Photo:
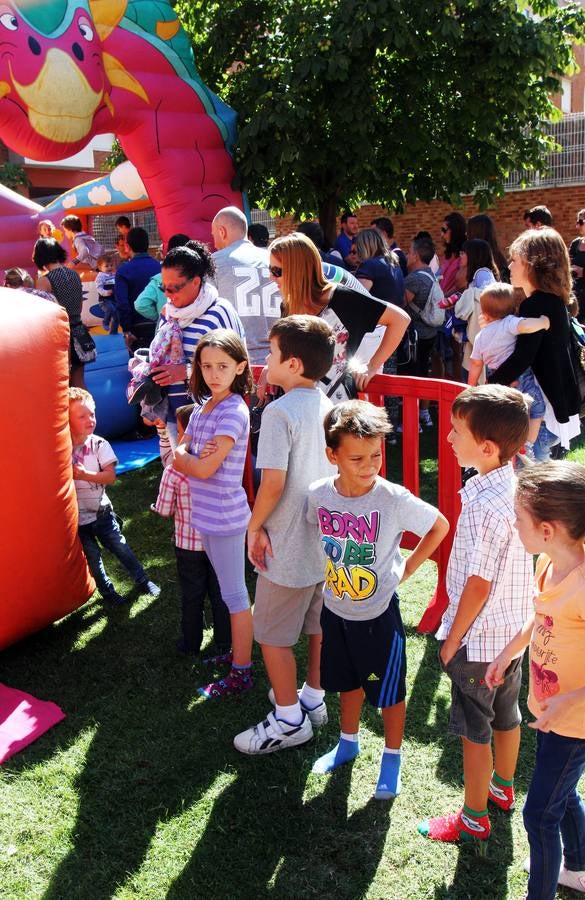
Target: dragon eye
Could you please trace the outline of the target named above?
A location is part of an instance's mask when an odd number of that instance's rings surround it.
[[[79,19],[78,25],[79,29],[82,36],[86,41],[90,42],[93,40],[94,34],[93,30],[91,27],[88,19],[84,17]]]
[[[0,22],[7,30],[14,31],[18,30],[18,22],[15,16],[10,13],[5,13],[0,16]]]

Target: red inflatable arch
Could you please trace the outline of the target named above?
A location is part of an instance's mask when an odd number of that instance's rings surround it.
[[[2,431],[3,463],[0,469],[0,493],[3,509],[0,531],[0,649],[62,617],[84,603],[96,587],[89,573],[77,534],[77,508],[71,468],[71,447],[68,423],[68,355],[69,329],[66,312],[55,304],[21,291],[0,288],[0,384],[4,410]]]

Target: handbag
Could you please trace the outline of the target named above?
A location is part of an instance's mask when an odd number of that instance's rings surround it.
[[[80,362],[85,364],[95,361],[97,354],[96,345],[86,326],[82,322],[71,327],[71,337],[73,348]]]
[[[396,365],[401,366],[410,365],[416,363],[418,348],[418,334],[412,323],[407,329],[396,351]]]

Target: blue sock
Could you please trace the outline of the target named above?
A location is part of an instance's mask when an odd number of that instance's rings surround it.
[[[400,794],[401,790],[401,778],[400,774],[401,760],[401,756],[400,751],[390,751],[385,749],[381,759],[380,772],[374,798],[385,800],[394,798]]]
[[[318,759],[314,764],[312,768],[312,772],[318,774],[325,774],[333,771],[340,766],[355,759],[360,751],[359,741],[350,741],[341,737],[339,743],[328,753]]]

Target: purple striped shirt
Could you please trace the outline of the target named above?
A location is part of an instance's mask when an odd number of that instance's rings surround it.
[[[230,394],[208,413],[203,415],[202,406],[196,404],[185,433],[191,438],[191,453],[197,456],[207,441],[217,436],[228,436],[234,440],[235,444],[215,473],[208,479],[189,478],[191,494],[191,524],[202,534],[221,534],[227,536],[238,534],[246,531],[251,514],[242,482],[250,425],[248,408],[242,397],[236,394]]]

